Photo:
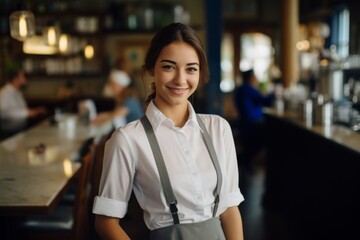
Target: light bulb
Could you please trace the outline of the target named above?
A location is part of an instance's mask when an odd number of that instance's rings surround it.
[[[68,48],[68,40],[69,42],[68,36],[67,34],[63,34],[60,36],[59,43],[59,48],[60,52],[64,53],[67,52]]]
[[[10,21],[10,31],[11,37],[12,37],[20,41],[23,41],[32,37],[35,35],[35,19],[33,14],[29,11],[26,11],[22,10],[20,11],[16,11],[11,14],[9,19]]]
[[[94,47],[92,45],[88,44],[85,48],[84,50],[84,54],[86,59],[92,59],[94,55]]]
[[[49,27],[48,32],[48,44],[51,46],[56,45],[56,32],[54,27]]]
[[[59,42],[59,38],[61,33],[60,28],[57,24],[54,23],[49,21],[47,27],[43,28],[43,35],[47,45],[52,46],[57,46]]]
[[[19,19],[19,33],[21,37],[25,38],[27,34],[27,27],[26,20],[24,15],[21,15]]]

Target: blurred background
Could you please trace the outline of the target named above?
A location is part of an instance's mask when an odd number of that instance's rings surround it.
[[[265,89],[272,83],[281,82],[287,89],[300,82],[306,87],[321,87],[320,80],[322,76],[328,78],[330,73],[321,74],[321,65],[326,70],[338,63],[337,69],[356,68],[358,54],[360,50],[359,31],[359,18],[355,12],[359,3],[353,0],[323,0],[319,1],[301,0],[282,1],[278,0],[226,0],[220,1],[156,0],[150,1],[122,0],[103,1],[97,0],[64,0],[60,1],[32,0],[15,1],[3,0],[0,3],[0,86],[5,83],[7,69],[14,64],[22,64],[30,81],[24,94],[30,101],[52,98],[57,94],[59,88],[69,82],[76,88],[80,96],[99,96],[99,91],[105,83],[109,71],[119,56],[125,56],[129,64],[139,90],[145,95],[145,90],[138,74],[150,39],[159,27],[175,21],[189,24],[195,28],[206,44],[211,68],[211,80],[207,88],[198,94],[198,107],[207,111],[222,113],[229,118],[234,118],[236,114],[230,101],[233,88],[242,81],[240,71],[252,68]],[[10,14],[20,9],[30,10],[34,15],[33,37],[25,37],[19,40],[10,36]],[[311,79],[316,80],[317,86],[310,85]],[[54,39],[48,39],[52,32]],[[217,96],[214,101],[213,95]]]
[[[237,123],[239,115],[234,104],[234,90],[243,83],[242,72],[253,68],[261,93],[278,92],[285,101],[276,107],[298,111],[300,104],[310,98],[320,104],[330,101],[340,111],[351,110],[356,115],[338,114],[334,107],[334,120],[356,131],[360,129],[360,17],[360,1],[355,0],[132,0],[0,0],[0,87],[6,84],[8,72],[20,66],[25,70],[28,82],[23,92],[29,106],[45,105],[51,115],[60,112],[77,112],[78,102],[85,99],[93,100],[99,113],[113,108],[114,101],[103,96],[103,89],[108,79],[109,73],[120,58],[124,60],[135,89],[143,101],[149,91],[149,82],[146,76],[142,78],[140,72],[150,39],[159,28],[173,22],[180,22],[191,25],[205,43],[210,69],[210,82],[197,92],[192,99],[195,109],[199,112],[220,114],[229,121],[233,129],[235,142],[241,159],[241,146],[237,139],[239,133]],[[304,238],[288,235],[289,228],[285,228],[287,219],[269,211],[265,212],[263,206],[263,195],[265,187],[265,160],[261,159],[257,171],[241,172],[241,185],[246,201],[240,206],[243,214],[245,234],[247,240],[280,239],[321,239],[312,237]],[[292,172],[278,164],[271,173],[275,175],[282,171],[291,179]],[[285,152],[285,161],[303,148],[298,143],[299,148]],[[281,149],[284,137],[272,143]],[[302,138],[293,134],[290,140]],[[296,168],[289,165],[291,171]],[[314,173],[314,180],[319,177]],[[278,180],[286,182],[286,178]]]

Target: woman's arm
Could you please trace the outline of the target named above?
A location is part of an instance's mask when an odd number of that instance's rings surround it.
[[[129,240],[130,238],[121,227],[119,221],[119,219],[117,218],[108,217],[100,215],[96,215],[95,222],[95,227],[96,231],[101,239],[104,240]]]
[[[240,212],[237,206],[233,206],[235,207],[230,207],[224,212],[220,215],[220,219],[221,223],[225,236],[227,240],[243,240],[243,231],[242,220]]]

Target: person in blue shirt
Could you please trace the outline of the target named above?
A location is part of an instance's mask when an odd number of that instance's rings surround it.
[[[251,161],[260,151],[264,145],[264,125],[263,106],[270,106],[275,99],[275,93],[270,93],[264,96],[258,89],[259,83],[252,69],[242,72],[243,83],[234,90],[234,101],[239,115],[238,118],[238,127],[241,147],[242,149],[242,157],[238,160],[246,167],[251,167]]]

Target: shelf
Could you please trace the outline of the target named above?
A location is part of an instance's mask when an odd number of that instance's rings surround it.
[[[106,77],[106,74],[101,72],[102,73],[98,72],[99,73],[87,73],[69,74],[40,74],[42,73],[36,74],[27,74],[27,77],[30,79],[38,79],[51,78],[55,79],[74,78],[82,78],[80,79],[87,78],[99,78]]]

